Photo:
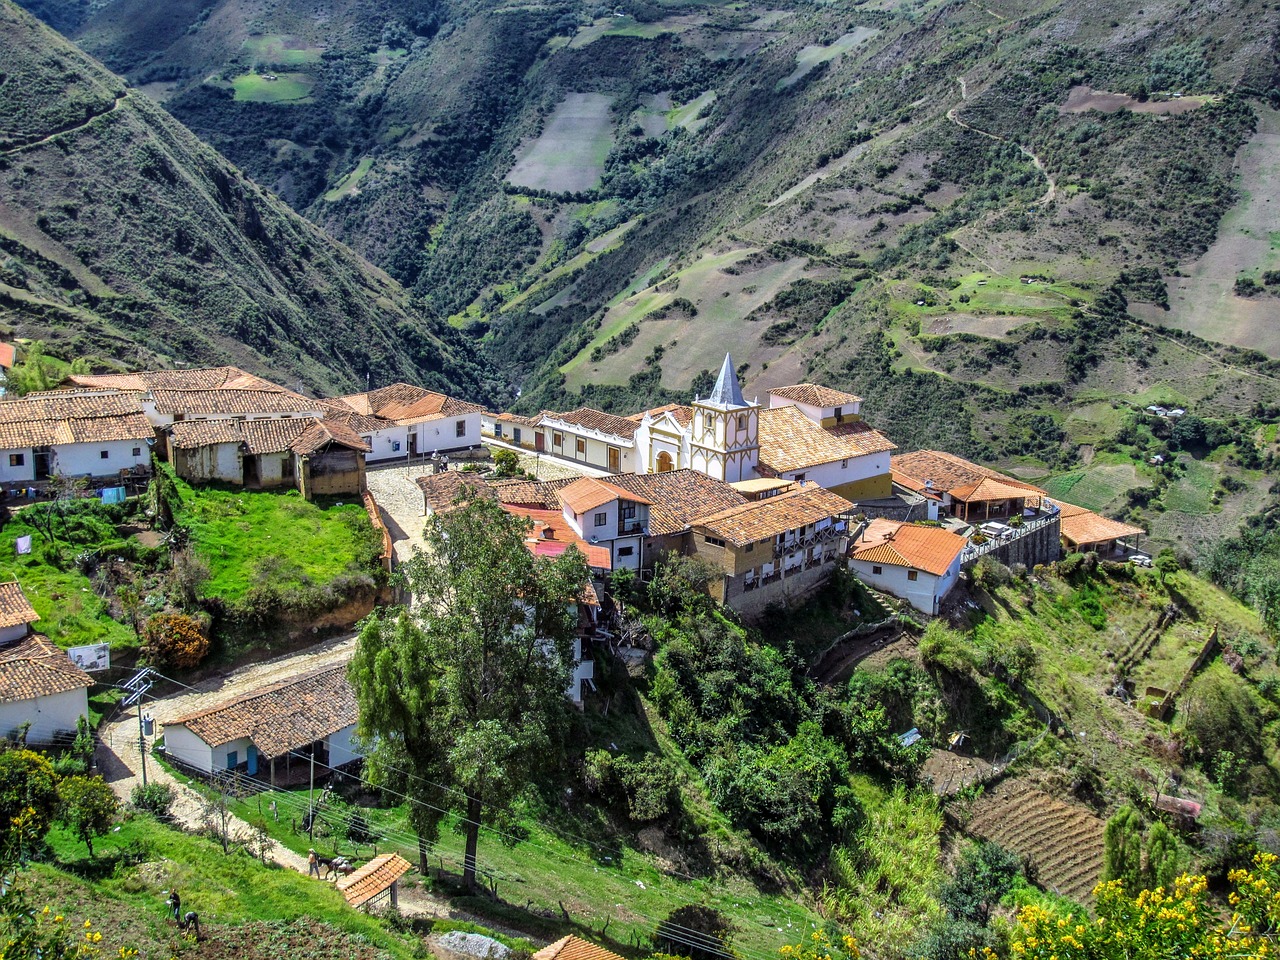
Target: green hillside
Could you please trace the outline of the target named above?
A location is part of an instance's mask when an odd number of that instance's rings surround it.
[[[130,89],[10,2],[0,8],[0,59],[6,64],[1,84],[7,109],[0,149],[0,320],[9,335],[43,339],[58,353],[89,356],[96,364],[139,366],[177,362],[232,363],[314,389],[332,391],[401,378],[473,396],[484,395],[469,348],[445,328],[426,319],[396,282],[331,239],[249,180],[136,90]]]

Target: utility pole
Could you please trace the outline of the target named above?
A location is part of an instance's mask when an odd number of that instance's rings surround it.
[[[310,773],[309,796],[309,841],[314,842],[314,833],[315,811],[313,796],[314,796],[314,777],[315,755],[315,748],[313,743],[310,753]]]
[[[155,683],[151,680],[152,672],[149,668],[143,668],[123,686],[130,693],[123,702],[126,706],[137,706],[139,733],[139,745],[141,760],[142,785],[147,787],[146,756],[146,742],[143,723],[143,712],[142,703],[144,695]]]

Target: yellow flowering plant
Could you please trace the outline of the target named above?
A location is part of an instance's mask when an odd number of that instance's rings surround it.
[[[840,935],[835,938],[825,929],[820,929],[813,932],[808,939],[793,945],[785,945],[779,949],[779,956],[785,960],[859,960],[861,954],[857,941],[850,935]]]
[[[1228,902],[1232,912],[1224,917],[1209,900],[1205,877],[1183,874],[1166,887],[1127,895],[1119,881],[1104,882],[1095,889],[1096,917],[1091,919],[1084,911],[1065,913],[1033,904],[1020,909],[1010,946],[1014,960],[1163,960],[1170,957],[1216,960],[1277,957],[1277,933],[1280,929],[1280,873],[1275,855],[1263,853],[1256,855],[1252,870],[1235,870],[1229,875],[1234,888]],[[984,960],[995,960],[995,954],[987,949]]]

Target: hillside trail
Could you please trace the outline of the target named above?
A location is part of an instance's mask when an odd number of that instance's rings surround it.
[[[118,94],[109,108],[101,112],[86,117],[83,121],[68,127],[54,131],[37,140],[0,150],[0,155],[11,155],[36,148],[66,134],[75,132],[87,126],[102,117],[114,112],[129,95],[129,91],[125,90]]]
[[[1056,181],[1049,173],[1040,159],[1036,154],[1021,144],[1014,143],[1021,153],[1028,158],[1036,169],[1046,179],[1047,187],[1046,193],[1029,205],[1033,207],[1046,205],[1056,200],[1057,190]],[[960,127],[1000,143],[1011,143],[1008,139],[976,127],[960,119],[958,115],[959,107],[953,107],[946,112],[946,118]],[[956,77],[961,89],[962,101],[967,101],[967,85],[964,77]]]

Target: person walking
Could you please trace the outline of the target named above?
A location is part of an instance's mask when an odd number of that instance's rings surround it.
[[[312,847],[309,851],[307,860],[309,876],[314,876],[318,879],[320,878],[319,861],[316,851]]]

